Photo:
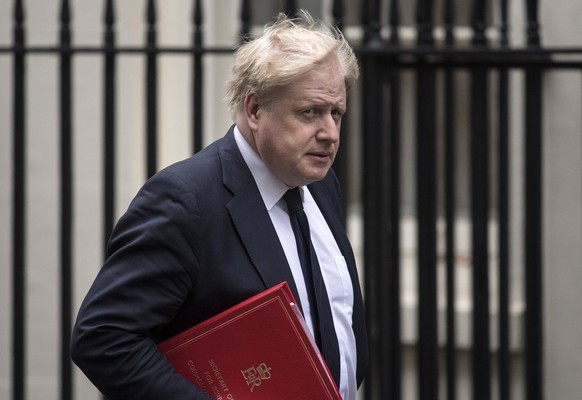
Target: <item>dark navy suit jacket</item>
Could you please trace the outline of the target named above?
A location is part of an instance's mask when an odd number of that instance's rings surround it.
[[[136,196],[114,230],[108,248],[108,257],[81,306],[73,332],[71,351],[73,359],[95,385],[110,399],[209,399],[184,378],[174,373],[172,367],[156,349],[157,343],[279,282],[287,281],[297,299],[298,294],[283,250],[254,180],[239,151],[231,128],[225,136],[190,158],[165,169],[149,179]],[[354,288],[353,328],[356,336],[358,360],[357,376],[358,384],[362,382],[367,366],[367,343],[363,306],[353,253],[344,231],[339,186],[331,170],[326,178],[309,186],[346,260]]]

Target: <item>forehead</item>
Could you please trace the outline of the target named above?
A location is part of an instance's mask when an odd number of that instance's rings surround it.
[[[281,100],[285,101],[285,99],[296,102],[300,101],[307,102],[336,104],[345,102],[346,94],[345,83],[344,78],[336,62],[328,62],[321,64],[303,76],[294,83],[283,90],[281,94]]]

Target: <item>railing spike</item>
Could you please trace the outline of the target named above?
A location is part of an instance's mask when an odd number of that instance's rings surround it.
[[[400,41],[399,31],[400,19],[399,1],[394,0],[390,2],[390,11],[389,20],[390,32],[390,36],[389,40],[391,45],[398,45]]]
[[[380,4],[378,0],[366,0],[363,2],[362,23],[364,26],[364,43],[370,47],[379,47],[383,44],[380,32],[381,31],[380,12]]]
[[[194,24],[195,27],[199,27],[202,25],[203,19],[202,4],[201,0],[195,0],[193,9],[192,20]]]
[[[344,4],[343,0],[334,0],[333,4],[332,5],[332,14],[334,21],[334,23],[340,31],[343,31],[344,27]]]
[[[473,45],[478,46],[486,46],[485,25],[486,3],[484,0],[476,0],[473,4],[472,26],[473,30],[473,37],[472,41]]]
[[[67,25],[70,23],[71,19],[71,12],[70,5],[68,0],[62,0],[61,6],[60,19],[60,20],[63,25]]]
[[[541,42],[539,30],[540,26],[538,16],[538,0],[527,0],[526,4],[527,24],[527,45],[531,47],[539,47]]]
[[[433,26],[432,18],[433,10],[433,0],[420,0],[417,5],[416,19],[417,25],[417,43],[420,45],[431,45],[434,43],[433,32],[432,34]]]
[[[445,5],[444,19],[445,29],[445,43],[448,47],[454,45],[454,21],[455,23],[454,13],[455,9],[454,0],[446,0]]]
[[[251,28],[252,15],[251,0],[243,0],[241,5],[240,20],[241,18],[240,37],[240,42],[246,42],[250,40],[251,36],[250,32]]]
[[[105,10],[104,17],[104,21],[107,27],[112,27],[115,23],[115,12],[114,7],[113,0],[106,0]]]
[[[285,0],[284,2],[283,9],[284,13],[288,15],[290,17],[295,17],[297,13],[297,6],[296,1],[292,0]]]
[[[192,17],[192,21],[194,29],[193,38],[193,42],[195,46],[202,46],[202,30],[203,16],[201,0],[195,0],[193,10]]]
[[[146,19],[148,23],[148,25],[153,26],[155,25],[156,21],[156,13],[155,0],[148,0],[147,8],[147,12]]]
[[[14,10],[14,19],[17,24],[20,23],[24,22],[25,17],[23,0],[17,0],[15,1]]]
[[[63,0],[61,4],[60,15],[60,36],[61,46],[66,46],[64,47],[70,46],[71,42],[71,33],[70,29],[71,15],[71,9],[70,5],[69,0]]]

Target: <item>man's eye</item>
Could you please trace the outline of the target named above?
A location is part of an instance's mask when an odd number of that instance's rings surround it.
[[[331,112],[333,117],[336,118],[340,118],[344,115],[343,114],[341,111],[337,110],[332,110],[332,112]]]

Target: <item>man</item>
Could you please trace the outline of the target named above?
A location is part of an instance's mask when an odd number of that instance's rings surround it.
[[[231,111],[236,122],[226,135],[192,157],[158,173],[145,184],[115,228],[108,249],[108,259],[98,275],[79,312],[73,334],[72,347],[73,359],[98,388],[110,399],[210,399],[175,370],[156,349],[156,344],[229,307],[283,281],[287,281],[301,306],[310,329],[318,333],[320,316],[303,274],[298,247],[284,197],[288,189],[299,187],[311,231],[310,235],[325,287],[316,290],[331,310],[335,334],[320,333],[322,341],[335,340],[338,357],[330,368],[338,373],[334,376],[344,400],[353,400],[366,371],[367,347],[363,306],[353,254],[342,224],[340,195],[337,180],[330,168],[338,149],[341,120],[346,110],[346,93],[357,79],[358,69],[352,50],[339,32],[301,12],[298,19],[292,20],[282,15],[258,38],[240,47],[235,54],[232,76],[228,83]]]

